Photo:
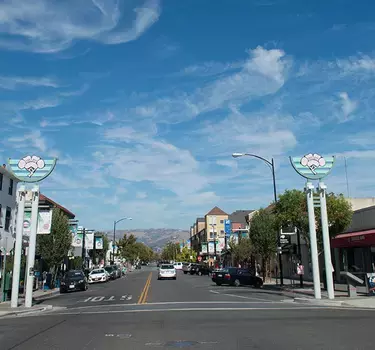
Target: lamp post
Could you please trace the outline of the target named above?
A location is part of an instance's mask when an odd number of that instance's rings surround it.
[[[130,217],[125,217],[114,221],[113,237],[112,252],[112,264],[114,264],[115,247],[116,237],[116,227],[117,223],[118,223],[125,220],[132,220],[132,218]]]
[[[277,193],[276,188],[275,169],[274,161],[273,157],[270,161],[260,156],[254,154],[246,153],[233,153],[232,156],[234,158],[238,158],[243,156],[247,156],[259,159],[266,163],[266,164],[270,166],[272,173],[273,185],[274,199],[275,205],[277,202]],[[282,255],[280,251],[279,256],[279,260],[280,280],[280,284],[282,287],[283,283],[283,274]],[[278,229],[278,247],[279,249],[280,241],[280,233]]]

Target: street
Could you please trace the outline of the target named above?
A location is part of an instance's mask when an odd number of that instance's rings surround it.
[[[149,267],[133,272],[126,277],[102,285],[91,285],[88,291],[61,295],[43,302],[54,306],[52,311],[29,316],[7,317],[0,319],[0,349],[71,349],[155,349],[172,348],[203,349],[269,349],[275,346],[279,349],[366,349],[372,346],[372,311],[337,308],[295,303],[281,294],[264,289],[257,289],[242,287],[216,287],[207,276],[192,276],[179,273],[177,280],[157,280],[156,268]]]

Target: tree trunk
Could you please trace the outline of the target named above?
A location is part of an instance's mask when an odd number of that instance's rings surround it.
[[[262,276],[263,282],[265,282],[266,276],[266,261],[263,257],[262,260]]]

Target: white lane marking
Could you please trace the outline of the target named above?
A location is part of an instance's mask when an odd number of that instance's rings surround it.
[[[114,301],[115,300],[115,296],[112,296],[107,299],[103,301],[107,301],[105,302],[109,301]]]
[[[217,291],[211,290],[208,291],[215,294],[217,294],[227,296],[240,298],[243,299],[256,300],[269,303],[278,303],[281,301],[270,301],[269,299],[265,299],[253,297],[249,297],[232,294],[225,293],[221,293]]]
[[[99,302],[104,300],[106,298],[103,296],[96,296],[98,297],[93,297],[91,300],[91,302]]]
[[[179,312],[184,311],[237,311],[241,311],[260,310],[265,311],[269,310],[273,311],[296,310],[315,310],[342,309],[346,309],[342,307],[316,306],[309,307],[305,306],[306,307],[286,307],[282,308],[278,307],[268,307],[270,308],[262,307],[228,308],[222,307],[224,308],[186,308],[164,309],[143,309],[121,310],[112,310],[94,311],[90,311],[82,313],[80,315],[89,314],[96,314],[127,313],[150,312],[166,312],[175,311]],[[54,315],[77,315],[77,312],[63,312],[59,313],[49,314],[49,316]]]
[[[91,300],[93,298],[91,297],[90,297],[86,299],[82,302],[87,302]]]

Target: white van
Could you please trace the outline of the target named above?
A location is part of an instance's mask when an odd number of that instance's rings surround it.
[[[175,262],[174,265],[175,270],[182,270],[182,266],[183,266],[182,262]]]

